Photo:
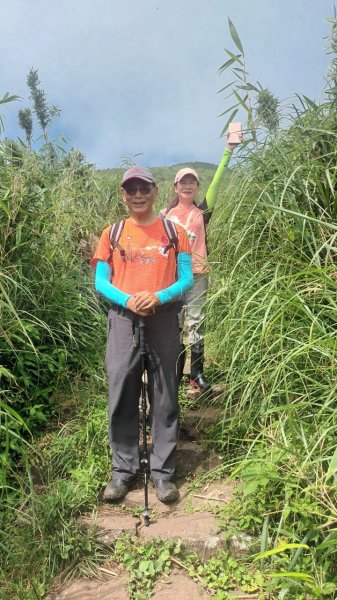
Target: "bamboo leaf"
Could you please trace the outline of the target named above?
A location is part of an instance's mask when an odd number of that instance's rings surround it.
[[[253,559],[254,562],[263,558],[284,552],[285,550],[298,548],[302,548],[309,549],[309,548],[310,547],[305,544],[291,543],[287,544],[282,542],[279,546],[268,551],[260,553]]]
[[[230,50],[225,48],[224,50],[228,55],[229,57],[234,59],[242,65],[244,64],[242,60],[241,59],[242,54],[236,54]]]
[[[0,202],[0,209],[6,214],[9,219],[11,216],[10,212],[7,206],[2,202]],[[1,124],[1,120],[0,118],[0,122]],[[0,129],[1,131],[1,126]]]
[[[251,110],[250,109],[248,105],[247,106],[246,101],[248,97],[248,95],[247,95],[242,99],[236,90],[233,90],[233,95],[237,98],[238,102],[247,113]]]
[[[301,96],[297,93],[295,93],[295,95],[299,100],[301,104],[303,109],[305,109],[305,105]]]
[[[15,380],[15,378],[13,374],[6,368],[1,365],[0,366],[0,379],[2,375],[3,376],[9,379],[11,379]]]
[[[225,62],[219,69],[220,72],[222,72],[226,69],[236,61],[236,58],[231,58]]]
[[[229,118],[226,122],[224,127],[220,135],[221,138],[227,130],[228,128],[229,123],[233,120],[236,115],[238,111],[238,109],[235,109],[232,113]]]
[[[237,104],[235,105],[234,105],[227,109],[219,115],[217,116],[220,117],[226,114],[237,107],[239,105]]]
[[[244,50],[240,39],[237,31],[232,21],[228,17],[228,22],[230,34],[233,41],[236,46],[240,51],[242,54],[243,56],[244,54]]]
[[[323,542],[317,546],[316,550],[320,550],[332,547],[332,546],[337,545],[337,529],[333,529],[329,534]]]
[[[294,572],[280,571],[282,572],[274,573],[270,573],[270,577],[277,578],[283,578],[285,577],[301,581],[311,582],[315,579],[310,575],[305,573],[298,572]]]
[[[310,107],[316,110],[318,109],[318,105],[313,101],[309,98],[307,96],[303,95],[303,97],[307,103]]]
[[[337,471],[337,447],[331,459],[326,476],[328,478],[334,475]]]
[[[0,100],[0,104],[3,104],[18,100],[22,100],[20,99],[22,98],[16,95],[10,95],[7,91],[2,98]]]
[[[267,515],[264,520],[262,532],[261,539],[260,553],[262,554],[267,551],[266,550],[268,543],[268,532],[269,520],[269,516]],[[263,558],[261,558],[261,568],[263,565]]]
[[[251,91],[256,91],[258,94],[259,90],[257,87],[253,85],[248,83],[248,84],[240,86],[237,88],[239,89]]]
[[[234,81],[232,82],[231,82],[227,85],[217,92],[218,94],[224,91],[229,88],[229,87],[235,83]]]
[[[301,219],[321,225],[327,228],[332,230],[337,231],[337,226],[331,223],[326,222],[316,218],[305,215],[296,211],[285,209],[284,207],[266,204],[266,207],[270,208],[301,218]]]
[[[22,417],[13,409],[2,401],[0,401],[0,408],[3,412],[8,414],[22,425],[28,431],[30,430],[29,429]]]
[[[245,82],[245,73],[243,69],[237,68],[233,68],[233,71],[235,71],[237,75],[237,77],[241,80],[239,81]]]

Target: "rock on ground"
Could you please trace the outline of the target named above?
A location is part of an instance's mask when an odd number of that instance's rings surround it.
[[[167,580],[162,580],[155,585],[152,597],[151,595],[152,600],[203,600],[210,597],[203,589],[187,575],[179,572],[173,571]]]
[[[75,580],[69,585],[65,585],[59,592],[55,592],[48,597],[47,600],[129,600],[128,583],[128,576],[124,574],[116,577],[112,577],[105,581],[101,581],[94,579],[87,579]]]

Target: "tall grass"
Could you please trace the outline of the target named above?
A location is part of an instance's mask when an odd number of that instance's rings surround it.
[[[45,597],[53,580],[62,572],[63,578],[79,576],[100,576],[99,567],[111,553],[111,548],[102,541],[95,527],[86,528],[79,521],[80,515],[95,508],[100,487],[107,477],[111,462],[106,441],[106,402],[101,371],[98,377],[91,378],[90,382],[80,379],[66,395],[67,401],[71,403],[74,416],[70,416],[61,428],[45,435],[39,441],[35,439],[34,447],[25,453],[26,459],[21,470],[16,474],[15,482],[17,499],[6,513],[3,526],[0,530],[0,571],[1,589],[6,598],[17,600],[34,600]]]
[[[283,536],[295,542],[310,538],[312,546],[311,556],[302,557],[302,565],[315,579],[310,593],[322,593],[337,581],[334,554],[337,542],[326,543],[327,539],[334,540],[337,533],[336,485],[337,359],[336,181],[337,169],[335,106],[330,102],[320,107],[306,104],[294,115],[291,127],[272,139],[261,149],[248,155],[243,166],[235,171],[214,217],[211,232],[212,291],[208,308],[208,351],[224,374],[223,419],[217,430],[217,444],[227,451],[226,467],[228,472],[241,477],[246,507],[251,515],[250,527],[262,536],[262,523],[269,516],[269,544],[276,545]],[[279,586],[293,597],[292,585],[283,583]]]
[[[98,181],[94,169],[84,163],[77,153],[55,153],[53,160],[11,142],[0,145],[0,402],[0,429],[2,433],[0,444],[0,490],[2,501],[8,494],[13,482],[6,477],[13,466],[13,460],[22,459],[32,434],[47,426],[58,410],[54,395],[76,376],[101,362],[105,328],[103,312],[93,290],[91,269],[88,260],[93,250],[90,246],[90,235],[98,233],[108,224],[107,213],[119,214],[120,206],[111,200],[115,197],[115,179]]]

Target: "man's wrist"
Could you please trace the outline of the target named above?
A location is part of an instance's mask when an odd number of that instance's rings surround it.
[[[125,303],[124,308],[128,308],[128,305],[129,301],[132,297],[130,294],[126,299]]]

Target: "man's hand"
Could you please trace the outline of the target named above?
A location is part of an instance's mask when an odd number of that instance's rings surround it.
[[[135,298],[133,295],[132,297],[128,299],[126,306],[127,308],[138,315],[146,317],[152,314],[152,310],[137,310]]]
[[[135,294],[133,298],[135,301],[135,306],[137,311],[143,311],[150,310],[150,311],[160,304],[159,298],[153,293],[147,291],[143,291]]]

